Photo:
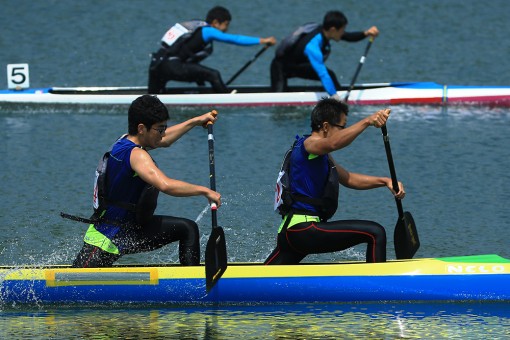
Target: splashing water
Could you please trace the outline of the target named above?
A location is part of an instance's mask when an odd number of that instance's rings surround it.
[[[201,220],[207,211],[208,211],[210,207],[209,203],[208,205],[206,205],[199,215],[197,217],[195,221],[195,223],[197,223],[198,224]]]

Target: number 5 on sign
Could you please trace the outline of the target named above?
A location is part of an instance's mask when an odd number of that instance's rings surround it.
[[[7,64],[7,77],[8,89],[16,89],[29,88],[30,84],[29,83],[29,64]]]

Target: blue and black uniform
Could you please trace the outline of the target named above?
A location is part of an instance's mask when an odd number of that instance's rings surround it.
[[[106,267],[110,266],[123,255],[154,250],[172,242],[179,241],[179,260],[182,265],[198,265],[200,260],[199,232],[197,224],[193,221],[183,218],[154,215],[157,204],[158,190],[144,182],[131,167],[130,156],[133,149],[140,146],[135,144],[124,136],[114,144],[110,152],[106,174],[106,194],[107,198],[106,207],[98,222],[89,226],[84,238],[84,244],[73,263],[73,267]]]
[[[328,182],[328,155],[314,155],[307,152],[304,146],[306,136],[300,138],[294,145],[290,158],[290,188],[293,195],[304,196],[310,199],[293,202],[288,214],[284,215],[279,228],[276,247],[266,260],[264,264],[271,265],[298,264],[307,254],[314,254],[341,251],[362,243],[367,243],[366,262],[386,262],[386,235],[384,227],[374,221],[360,220],[341,220],[328,222],[323,219],[317,207],[305,201],[318,200],[324,195],[325,187]],[[330,171],[336,171],[335,167]]]
[[[290,46],[285,46],[285,53],[277,54],[271,64],[271,87],[274,92],[283,92],[287,90],[287,79],[292,78],[301,78],[313,80],[320,80],[329,95],[334,95],[340,89],[340,85],[334,72],[324,65],[331,51],[330,41],[324,36],[322,26],[316,25],[317,27],[310,32],[305,33]],[[356,42],[365,38],[364,32],[345,32],[340,40],[351,42]],[[284,38],[281,43],[286,43]]]
[[[201,65],[200,62],[212,53],[212,42],[217,41],[237,45],[247,46],[260,44],[260,39],[256,37],[228,34],[210,26],[204,26],[196,29],[190,37],[181,43],[176,43],[176,47],[172,46],[167,46],[163,41],[161,49],[153,55],[163,56],[163,60],[157,60],[153,58],[149,71],[148,91],[152,94],[157,94],[164,93],[166,84],[170,80],[186,82],[196,82],[200,84],[207,82],[211,83],[213,90],[218,93],[226,93],[228,90],[221,77],[220,71]]]

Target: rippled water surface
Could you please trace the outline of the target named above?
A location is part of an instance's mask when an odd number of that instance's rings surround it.
[[[168,308],[148,307],[112,308],[108,310],[60,308],[41,311],[5,311],[0,322],[0,334],[8,338],[46,338],[63,339],[68,337],[97,339],[108,338],[139,339],[158,338],[191,339],[357,339],[478,339],[482,338],[503,339],[510,335],[510,315],[507,306],[498,304],[489,306],[465,304],[444,306],[431,304],[403,305],[388,304],[368,305],[341,305],[260,306],[228,307],[214,309],[194,308]]]
[[[502,339],[509,336],[509,304],[421,304],[339,305],[257,306],[222,308],[186,308],[167,306],[99,306],[93,308],[42,306],[0,306],[0,338],[193,338],[278,338],[299,339],[326,338],[483,338]],[[417,258],[495,253],[509,258],[510,223],[508,223],[510,114],[509,108],[471,107],[394,106],[388,126],[397,173],[408,193],[402,205],[414,215],[422,242]],[[89,216],[93,171],[100,155],[126,128],[126,107],[0,105],[0,124],[3,128],[0,176],[0,265],[70,263],[81,246],[85,225],[60,219],[59,211]],[[32,86],[145,86],[148,56],[167,27],[178,20],[203,16],[210,6],[209,2],[159,1],[7,1],[3,3],[0,15],[5,28],[0,39],[0,68],[9,63],[29,62]],[[509,85],[510,45],[502,38],[510,35],[507,19],[510,1],[438,1],[371,0],[361,2],[348,0],[336,5],[348,15],[350,30],[363,29],[375,23],[381,31],[360,74],[359,82],[420,81],[467,85]],[[294,108],[241,108],[220,110],[220,119],[215,127],[217,186],[225,201],[217,216],[227,235],[230,261],[263,261],[274,246],[278,217],[272,210],[273,185],[283,154],[296,134],[308,133],[310,107]],[[234,16],[230,32],[282,37],[302,22],[318,20],[334,5],[328,1],[283,1],[273,3],[258,1],[224,1]],[[171,148],[152,152],[160,167],[171,177],[208,186],[207,132],[196,128]],[[337,218],[363,218],[379,221],[391,234],[398,216],[394,200],[386,189],[367,191],[342,190]],[[372,127],[347,149],[333,156],[350,171],[389,175],[381,133]],[[203,212],[207,202],[202,198],[160,198],[158,213],[174,214],[198,221],[203,249],[210,229],[210,214]],[[214,54],[206,64],[219,68],[227,79],[257,52],[258,48],[240,48],[216,44]],[[342,83],[349,83],[365,44],[335,44],[327,65],[336,71]],[[259,58],[237,81],[244,84],[269,84],[270,51]],[[171,245],[155,252],[124,257],[120,263],[177,263],[177,246]],[[307,261],[363,260],[364,248],[360,247],[339,253],[307,257]],[[179,122],[206,109],[172,108],[172,122]],[[378,107],[353,107],[348,119],[351,124],[373,112]],[[388,245],[388,258],[395,258],[391,239]],[[0,83],[5,83],[5,73],[0,71]]]

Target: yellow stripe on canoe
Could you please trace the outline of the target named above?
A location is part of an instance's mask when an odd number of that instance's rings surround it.
[[[480,256],[472,261],[463,257],[464,261],[460,261],[440,259],[420,259],[399,261],[395,260],[382,263],[348,262],[337,264],[311,264],[272,266],[265,266],[261,264],[245,263],[234,263],[229,265],[222,278],[266,278],[289,277],[370,276],[449,275],[494,274],[510,273],[510,261],[497,257],[484,257],[485,261],[480,261]],[[44,280],[48,286],[77,285],[117,285],[121,284],[130,285],[157,285],[161,279],[205,279],[204,266],[185,267],[176,265],[156,267],[135,267],[123,266],[108,268],[88,268],[82,269],[65,266],[46,268],[17,268],[0,267],[0,280]]]

